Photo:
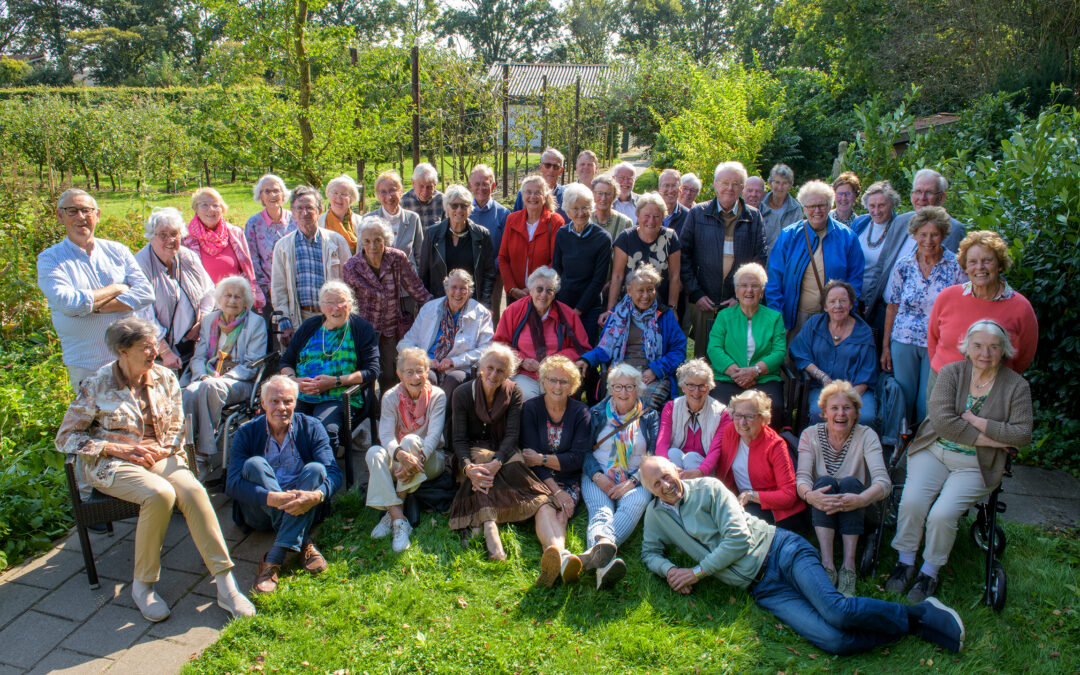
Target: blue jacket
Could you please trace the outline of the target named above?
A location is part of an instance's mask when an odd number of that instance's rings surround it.
[[[672,310],[662,305],[658,305],[659,320],[658,324],[662,336],[663,352],[660,358],[647,365],[657,377],[667,377],[670,383],[669,398],[674,398],[678,391],[675,375],[677,369],[686,359],[686,348],[687,340]],[[603,348],[598,346],[581,356],[591,367],[612,362],[612,356]],[[601,336],[608,330],[611,319],[609,318],[604,327]]]
[[[690,212],[690,210],[677,201],[675,209],[664,218],[663,225],[672,229],[682,238],[682,228]]]
[[[874,391],[878,381],[878,365],[872,329],[863,319],[855,315],[855,324],[850,335],[836,346],[828,329],[829,316],[825,313],[819,313],[809,318],[789,346],[790,353],[798,369],[803,370],[813,363],[833,379],[849,381],[852,385],[867,384],[869,391]]]
[[[604,470],[594,456],[594,448],[606,423],[605,409],[610,399],[610,395],[598,403],[590,409],[590,445],[584,459],[582,475],[591,478],[596,472]],[[643,413],[639,420],[640,430],[646,442],[646,455],[655,455],[656,443],[659,431],[660,419],[657,411],[645,407]],[[637,477],[636,469],[630,476]]]
[[[781,312],[786,329],[791,330],[795,326],[803,276],[810,261],[804,230],[809,235],[811,249],[816,253],[819,238],[809,227],[808,221],[803,220],[783,229],[770,252],[768,263],[768,280],[765,291],[766,306]],[[856,296],[860,297],[864,270],[864,256],[856,235],[848,228],[830,217],[826,227],[826,234],[821,241],[824,248],[824,265],[825,275],[821,282],[823,286],[830,280],[837,279],[847,281],[855,288]]]

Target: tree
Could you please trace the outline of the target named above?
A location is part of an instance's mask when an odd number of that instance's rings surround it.
[[[500,61],[535,61],[546,52],[559,30],[559,14],[549,0],[463,0],[458,7],[446,8],[435,25],[439,35],[443,37],[459,36],[467,42],[474,55],[485,64]]]
[[[623,18],[620,47],[623,51],[631,51],[635,48],[643,46],[652,49],[663,43],[672,44],[681,44],[684,38],[684,10],[680,0],[625,0],[623,6]]]
[[[609,59],[614,45],[614,38],[617,34],[621,23],[621,5],[619,0],[570,0],[562,10],[562,21],[568,33],[562,44],[563,59],[573,62],[604,63]]]

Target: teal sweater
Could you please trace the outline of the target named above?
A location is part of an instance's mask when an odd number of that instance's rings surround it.
[[[678,515],[654,498],[647,508],[644,518],[644,536],[641,551],[642,559],[650,570],[664,578],[675,565],[664,556],[668,544],[677,547],[696,561],[704,573],[716,577],[725,584],[741,588],[749,586],[765,561],[775,533],[775,527],[745,512],[738,502],[738,498],[715,477],[682,480],[685,494],[678,504]]]
[[[707,349],[707,353],[713,368],[715,380],[725,382],[733,380],[723,372],[732,364],[740,368],[752,366],[760,361],[765,363],[769,372],[758,378],[758,382],[780,381],[780,368],[787,351],[786,335],[781,313],[762,304],[750,321],[755,344],[755,350],[751,359],[747,362],[747,319],[738,305],[725,308],[718,313],[711,329]]]

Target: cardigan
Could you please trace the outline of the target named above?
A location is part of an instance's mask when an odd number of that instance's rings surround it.
[[[855,323],[850,335],[839,343],[834,343],[829,328],[829,314],[821,313],[810,317],[790,343],[790,351],[797,368],[801,371],[814,364],[833,380],[845,380],[854,385],[866,385],[869,391],[874,391],[878,380],[878,363],[872,329],[861,317],[854,315]]]
[[[560,442],[554,454],[561,466],[558,471],[542,466],[530,467],[536,476],[542,481],[548,478],[564,482],[579,481],[585,456],[591,451],[589,408],[585,403],[571,398],[567,400],[567,407],[561,420],[562,428]],[[530,448],[541,454],[550,454],[547,435],[547,423],[552,421],[547,409],[544,396],[537,396],[525,402],[522,410],[520,444],[522,448]]]
[[[656,311],[659,315],[658,325],[662,341],[662,352],[659,358],[649,363],[648,367],[659,378],[668,378],[670,384],[669,393],[677,392],[676,370],[686,359],[686,338],[673,311],[659,302]],[[581,355],[581,359],[586,361],[591,367],[612,363],[613,356],[601,347],[597,347]],[[606,321],[601,335],[605,334],[612,327],[614,314]]]
[[[171,274],[149,244],[133,256],[153,288],[154,302],[138,311],[139,315],[153,322],[158,329],[157,340],[166,342],[171,348],[183,341],[187,333],[203,316],[214,309],[214,284],[202,266],[198,255],[183,246],[177,248]]]
[[[758,492],[761,508],[772,511],[776,521],[781,521],[804,510],[806,503],[799,499],[796,487],[796,479],[786,442],[777,432],[767,425],[763,425],[761,432],[749,444],[747,470],[753,491]],[[739,493],[732,469],[741,440],[734,424],[728,424],[722,432],[716,474],[735,495]]]
[[[612,238],[601,226],[594,225],[591,219],[581,235],[575,233],[572,222],[558,230],[555,236],[552,266],[560,277],[560,287],[556,299],[574,308],[584,317],[591,311],[600,307],[602,301],[601,292],[609,277],[607,273],[612,254]]]
[[[243,381],[255,380],[256,371],[246,364],[266,355],[268,339],[266,323],[261,316],[248,310],[231,358],[235,365],[228,371],[223,373],[222,377]],[[186,378],[194,379],[207,373],[206,366],[211,357],[209,353],[209,339],[213,330],[214,321],[222,314],[220,310],[215,310],[202,319],[199,336],[190,364],[189,372]]]
[[[540,266],[551,266],[553,256],[555,234],[564,224],[563,217],[545,207],[542,212],[533,239],[529,240],[527,226],[527,212],[523,210],[511,212],[506,221],[498,255],[500,275],[503,281],[503,287],[508,292],[514,288],[525,290],[529,274]]]
[[[364,385],[377,379],[381,372],[377,337],[371,325],[357,314],[349,315],[349,328],[357,357],[355,371],[361,372]],[[325,321],[325,317],[319,315],[310,318],[298,327],[280,362],[281,369],[289,368],[296,372],[298,358],[303,348]]]
[[[867,489],[872,485],[879,485],[883,490],[881,500],[891,495],[892,483],[883,457],[881,444],[878,435],[870,427],[857,423],[853,428],[851,443],[844,459],[836,473],[831,475],[838,480],[847,477],[856,477]],[[803,431],[799,440],[796,486],[802,485],[812,489],[817,479],[830,474],[827,470],[824,457],[824,449],[820,443],[818,425],[812,425]]]
[[[281,311],[292,328],[299,326],[302,318],[296,282],[296,233],[280,237],[274,248],[272,263],[271,286],[271,303],[276,311]],[[342,280],[343,266],[350,258],[349,244],[342,235],[328,230],[316,230],[319,235],[324,281]]]
[[[453,361],[455,369],[467,371],[478,361],[481,354],[492,342],[493,334],[492,316],[489,310],[471,297],[462,309],[462,314],[459,328],[450,351],[446,356]],[[407,347],[417,347],[428,353],[435,344],[442,319],[446,298],[435,298],[422,306],[413,325],[397,345],[398,352]]]
[[[706,399],[705,405],[699,415],[702,447],[705,452],[705,459],[698,468],[706,475],[713,475],[719,457],[718,453],[720,434],[716,433],[732,423],[724,404],[709,395]],[[684,448],[689,413],[685,395],[665,403],[661,413],[659,433],[657,442],[656,455],[666,458],[671,447]]]
[[[609,395],[590,409],[590,446],[584,460],[582,475],[590,478],[603,469],[595,456],[595,450],[597,443],[608,424],[606,413],[606,407],[611,399]],[[635,450],[628,460],[637,460],[637,464],[629,474],[631,478],[636,477],[640,465],[640,461],[645,456],[655,454],[656,445],[659,431],[659,417],[654,409],[643,407],[642,415],[638,419],[639,429],[646,446],[643,453],[639,453]]]
[[[450,225],[447,218],[428,229],[424,235],[419,257],[419,276],[424,285],[434,298],[440,298],[446,295],[444,282],[448,275],[447,252]],[[474,288],[472,297],[490,308],[492,301],[491,297],[495,279],[495,257],[490,232],[484,227],[469,220],[466,227],[471,247],[473,266],[467,270],[473,278]]]
[[[478,378],[458,386],[454,391],[452,405],[453,452],[462,468],[471,463],[471,449],[479,444],[491,444],[496,457],[501,463],[505,463],[518,451],[523,401],[523,396],[516,384],[512,385],[509,403],[506,412],[505,434],[500,438],[494,438],[491,427],[480,420],[475,411],[477,388],[482,392],[482,385]]]
[[[532,335],[527,325],[521,326],[532,302],[531,296],[526,296],[508,305],[502,314],[494,335],[494,341],[503,343],[509,346],[513,344],[516,332],[517,346],[516,352],[520,358],[536,358],[537,352],[532,340]],[[569,335],[563,335],[560,341],[553,309],[558,306],[580,344],[588,349],[589,341],[581,320],[572,309],[554,299],[546,317],[542,322],[548,355],[559,353],[574,362],[581,358],[581,352],[577,351]],[[519,371],[520,374],[536,379],[539,373],[529,371]]]
[[[422,438],[422,451],[425,462],[435,452],[443,447],[443,438],[445,425],[447,398],[443,390],[436,386],[432,386],[424,423],[417,430],[410,432]],[[378,427],[379,442],[392,458],[400,446],[396,433],[397,425],[399,421],[398,405],[404,386],[400,383],[390,388],[382,397],[380,419]]]
[[[424,236],[424,229],[421,224],[421,218],[416,212],[409,210],[402,205],[399,209],[400,222],[393,243],[385,242],[387,246],[391,246],[406,253],[410,264],[417,268]],[[381,207],[371,211],[364,215],[360,222],[370,217],[379,217],[389,222]],[[357,237],[359,240],[359,226],[357,226]]]
[[[1035,357],[1039,334],[1038,321],[1029,301],[1019,292],[1014,291],[1007,297],[996,300],[986,300],[965,293],[965,284],[948,287],[940,293],[934,303],[928,322],[927,347],[931,368],[937,373],[948,363],[963,360],[964,356],[959,351],[958,344],[973,323],[982,319],[992,319],[1005,329],[1016,351],[1011,359],[1003,361],[1004,365],[1018,373],[1022,373],[1028,368]]]
[[[713,368],[715,380],[725,382],[734,381],[723,372],[732,365],[739,367],[749,367],[761,361],[767,365],[768,372],[758,377],[758,382],[780,381],[780,368],[787,353],[786,336],[781,315],[776,310],[760,305],[752,318],[748,320],[738,304],[719,311],[709,334],[707,354]],[[747,344],[747,323],[750,323],[755,345],[755,350],[750,361],[746,360]]]
[[[432,298],[404,253],[396,248],[385,247],[380,268],[377,274],[368,263],[362,251],[348,260],[343,267],[343,281],[352,288],[357,300],[357,313],[370,323],[375,330],[385,337],[400,340],[411,326],[413,317],[403,314],[400,298],[405,292],[421,304],[428,303]]]
[[[785,201],[779,209],[773,209],[769,203],[771,191],[763,197],[758,207],[764,223],[766,246],[770,252],[783,229],[802,220],[804,216],[801,205],[794,196],[789,193]]]
[[[928,413],[908,451],[909,456],[926,449],[940,437],[970,446],[975,444],[980,432],[960,416],[966,410],[972,367],[968,358],[942,367],[927,406]],[[1007,368],[1000,368],[978,416],[988,419],[985,436],[1017,448],[1025,446],[1032,441],[1033,413],[1029,384],[1022,376]],[[977,460],[986,486],[997,486],[1003,475],[1006,454],[1002,449],[975,445]]]

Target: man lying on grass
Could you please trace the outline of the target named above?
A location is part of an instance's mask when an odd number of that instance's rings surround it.
[[[912,606],[863,597],[845,598],[830,582],[815,550],[804,538],[746,513],[735,495],[713,477],[680,480],[677,469],[668,459],[652,456],[643,460],[639,472],[642,483],[655,498],[647,507],[641,553],[643,561],[656,575],[666,578],[673,591],[689,595],[696,583],[707,576],[715,576],[726,584],[746,589],[757,603],[822,650],[838,655],[867,651],[911,633],[957,653],[963,648],[964,626],[958,614],[933,597]],[[674,545],[699,563],[692,568],[678,568],[664,556],[667,545]]]

